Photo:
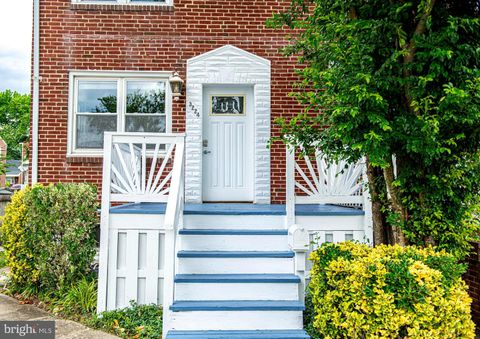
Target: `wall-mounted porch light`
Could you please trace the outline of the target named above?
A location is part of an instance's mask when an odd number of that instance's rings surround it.
[[[174,100],[178,100],[181,95],[184,82],[184,80],[180,78],[178,72],[174,72],[172,76],[170,76],[169,80],[171,88],[172,94]]]

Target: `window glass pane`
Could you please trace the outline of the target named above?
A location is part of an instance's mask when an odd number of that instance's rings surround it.
[[[166,132],[166,116],[140,116],[130,115],[126,117],[125,128],[126,132],[154,132],[152,133],[160,132],[162,133]]]
[[[155,114],[161,113],[161,114],[165,113],[165,83],[158,81],[127,81],[127,105],[126,112],[129,113]]]
[[[103,147],[104,137],[104,131],[117,131],[117,116],[87,115],[77,115],[76,147],[84,149],[99,149]]]
[[[84,113],[117,113],[117,81],[79,81],[78,86],[78,95],[77,112]]]

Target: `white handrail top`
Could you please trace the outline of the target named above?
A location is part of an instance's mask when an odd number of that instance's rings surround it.
[[[184,137],[187,135],[184,133],[154,133],[134,132],[114,132],[110,131],[108,132],[104,132],[105,135],[111,135],[115,137],[120,136],[124,136],[143,137]]]
[[[185,137],[185,133],[167,133],[169,134],[161,133],[147,133],[147,134],[139,132],[121,133],[113,133],[109,132],[112,137],[113,143],[136,143],[134,142],[150,144],[163,143],[171,143],[173,138],[177,142],[183,142]]]

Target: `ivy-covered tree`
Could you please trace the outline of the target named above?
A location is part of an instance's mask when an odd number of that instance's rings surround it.
[[[291,5],[283,12],[274,14],[268,25],[272,27],[293,29],[284,52],[288,55],[298,55],[300,81],[295,94],[305,108],[296,118],[280,121],[285,142],[319,147],[333,159],[340,157],[355,161],[363,157],[367,159],[369,183],[374,206],[374,239],[376,243],[391,242],[396,243],[435,244],[461,256],[469,249],[468,241],[479,231],[479,221],[474,212],[479,203],[480,185],[480,0],[369,0],[291,0]]]
[[[22,154],[22,148],[21,144],[27,141],[29,137],[30,117],[30,95],[22,94],[8,90],[0,92],[0,137],[6,142],[8,147],[7,158],[10,159],[20,159]]]

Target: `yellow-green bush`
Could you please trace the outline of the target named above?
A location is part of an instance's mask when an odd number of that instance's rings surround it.
[[[90,272],[90,266],[94,258],[96,249],[95,228],[98,221],[97,214],[97,195],[96,188],[87,184],[57,184],[46,186],[38,185],[16,193],[7,207],[0,231],[7,258],[8,265],[11,269],[10,276],[12,290],[16,292],[34,292],[40,289],[44,292],[55,291],[60,291],[82,278]]]
[[[404,247],[383,245],[372,248],[362,244],[346,242],[337,244],[325,244],[312,254],[313,268],[311,274],[310,290],[315,310],[314,327],[320,337],[333,338],[474,338],[474,326],[470,314],[471,301],[466,290],[466,286],[461,277],[466,267],[457,263],[453,256],[443,251],[437,251],[433,248]]]
[[[25,189],[17,192],[12,196],[11,201],[6,207],[5,211],[5,215],[2,219],[3,221],[0,227],[0,233],[3,247],[5,251],[6,259],[6,264],[10,269],[10,279],[11,283],[22,286],[36,284],[38,280],[38,271],[36,268],[36,260],[37,258],[33,244],[34,240],[29,229],[30,228],[27,212],[27,207],[25,203],[25,197],[30,191],[29,187]]]

